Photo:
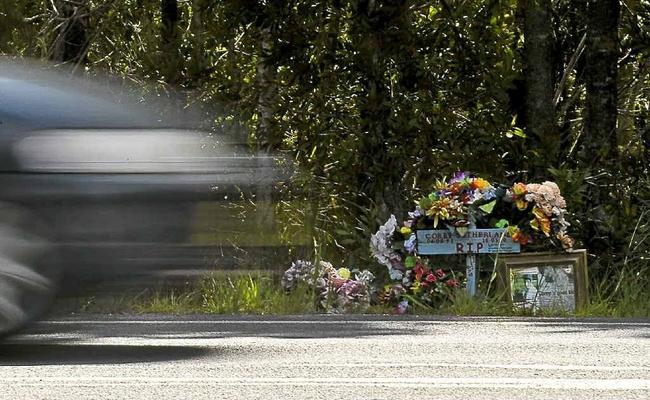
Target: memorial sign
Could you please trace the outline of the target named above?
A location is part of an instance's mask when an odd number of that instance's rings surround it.
[[[463,236],[449,230],[418,230],[416,233],[418,255],[468,254],[501,253],[520,253],[520,244],[514,241],[508,233],[506,229],[468,229]]]

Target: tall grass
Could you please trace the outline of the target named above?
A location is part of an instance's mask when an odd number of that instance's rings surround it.
[[[215,276],[205,278],[200,284],[200,291],[202,295],[201,311],[206,313],[229,314],[288,314],[311,313],[316,312],[314,292],[306,286],[300,286],[288,293],[283,290],[279,282],[271,277],[262,275],[244,275],[239,277]]]

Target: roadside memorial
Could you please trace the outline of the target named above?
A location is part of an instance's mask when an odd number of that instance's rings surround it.
[[[416,202],[416,207],[400,225],[393,215],[371,238],[371,251],[376,260],[387,267],[392,282],[391,291],[402,292],[401,298],[433,308],[441,297],[454,295],[450,290],[441,290],[436,276],[452,276],[445,289],[458,287],[463,279],[468,295],[475,295],[477,282],[477,255],[491,253],[501,257],[508,257],[504,269],[516,273],[515,260],[521,257],[518,266],[526,265],[528,254],[517,254],[524,250],[554,250],[558,252],[571,252],[574,244],[567,231],[569,224],[566,219],[566,204],[557,185],[551,182],[525,184],[520,182],[511,186],[493,184],[482,178],[466,172],[458,172],[450,179],[436,182],[433,191]],[[435,255],[464,255],[466,268],[465,275],[435,265]],[[580,279],[572,281],[580,293],[578,304],[584,299],[583,276],[581,271]],[[521,281],[500,279],[509,286],[508,295],[511,302],[513,293],[519,293],[509,287]],[[441,272],[432,276],[428,272],[434,270]],[[539,279],[529,285],[544,283]],[[586,272],[586,261],[583,267],[576,267]],[[513,301],[514,305],[523,307],[520,303]],[[543,307],[542,302],[537,302],[537,307]],[[571,311],[570,303],[564,302]]]
[[[499,260],[498,269],[498,282],[500,287],[514,306],[530,310],[534,312],[541,309],[565,311],[572,312],[584,308],[588,301],[587,265],[586,250],[574,250],[559,254],[550,252],[521,254],[516,257],[504,256]]]

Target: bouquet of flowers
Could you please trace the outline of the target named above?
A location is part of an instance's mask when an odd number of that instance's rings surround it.
[[[418,201],[415,210],[408,213],[408,218],[399,226],[394,215],[372,236],[370,245],[372,254],[379,263],[386,266],[393,284],[386,287],[382,295],[385,300],[400,301],[401,308],[406,309],[404,299],[430,306],[435,306],[452,297],[456,289],[461,286],[461,280],[452,271],[446,272],[442,269],[429,267],[428,261],[418,256],[415,231],[419,229],[438,229],[446,227],[460,236],[464,236],[470,226],[481,228],[506,228],[512,239],[524,246],[533,243],[550,244],[558,248],[571,249],[574,243],[567,231],[569,224],[566,219],[566,204],[557,185],[548,181],[541,184],[531,184],[517,183],[512,186],[493,184],[482,178],[467,172],[458,172],[449,180],[437,181],[432,192]]]
[[[332,264],[324,261],[320,261],[318,270],[310,261],[299,260],[292,263],[291,267],[286,270],[282,278],[282,285],[286,292],[293,290],[299,283],[304,283],[315,290],[318,304],[322,309],[328,312],[341,312],[362,311],[370,305],[371,283],[374,279],[374,275],[368,270],[350,272],[349,268],[334,268]]]
[[[511,213],[511,220],[503,220],[502,225],[508,226],[508,230],[514,240],[523,245],[546,239],[555,246],[570,250],[574,244],[574,240],[568,235],[567,230],[570,225],[566,218],[566,203],[560,192],[559,187],[553,182],[547,181],[540,184],[531,184],[517,183],[507,190],[504,198],[505,202],[514,204],[515,211]]]
[[[385,286],[383,291],[378,295],[380,302],[396,305],[395,312],[399,314],[406,312],[409,304],[415,304],[428,308],[435,308],[452,299],[457,291],[461,286],[462,275],[450,270],[446,271],[441,268],[433,268],[428,260],[420,257],[416,254],[415,247],[408,244],[415,241],[415,234],[404,225],[400,230],[396,229],[396,217],[392,216],[371,238],[371,250],[374,257],[382,264],[386,266],[393,283]],[[395,237],[402,237],[406,234],[410,235],[405,248],[407,253],[405,257],[396,250],[394,244]]]
[[[395,232],[391,240],[395,243],[404,241],[405,250],[410,254],[414,252],[415,244],[415,236],[412,232],[418,229],[438,229],[443,225],[463,237],[469,226],[480,228],[506,228],[513,239],[523,245],[535,243],[540,247],[547,245],[568,250],[573,247],[574,242],[567,232],[570,225],[566,219],[566,203],[556,183],[548,181],[538,184],[525,184],[520,182],[510,186],[490,183],[486,180],[466,172],[458,172],[448,181],[438,181],[431,193],[418,201],[415,209]]]
[[[456,227],[465,227],[476,223],[476,215],[482,211],[489,213],[496,202],[497,194],[497,189],[484,179],[474,176],[467,172],[458,172],[448,181],[443,180],[436,182],[434,190],[425,197],[419,200],[418,207],[404,226],[412,229],[415,221],[418,228],[428,227],[437,228],[443,223]]]

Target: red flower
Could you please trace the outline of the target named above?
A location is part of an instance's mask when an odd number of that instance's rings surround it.
[[[451,279],[445,282],[447,286],[457,288],[459,285],[458,281],[455,279]]]
[[[437,281],[437,280],[436,276],[432,273],[429,273],[426,277],[426,281],[432,283]]]
[[[422,282],[421,285],[423,288],[427,289],[429,287],[429,283],[425,281],[426,282]]]
[[[443,278],[446,276],[445,272],[441,269],[437,269],[435,272],[438,278],[442,279]]]

